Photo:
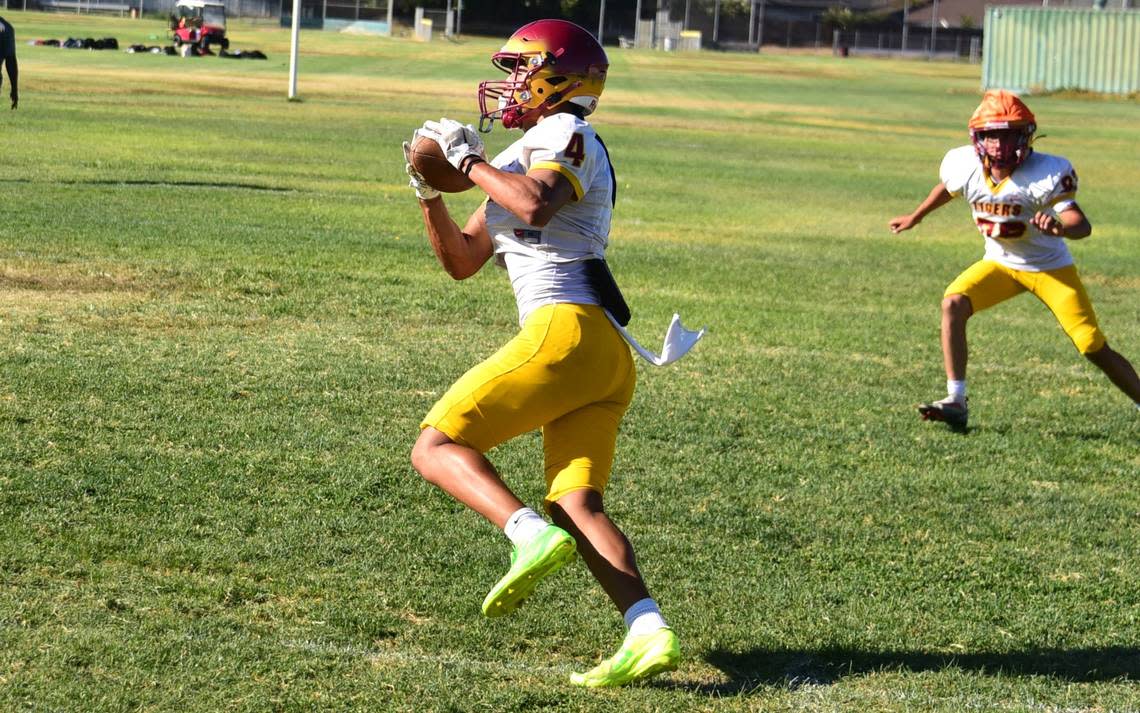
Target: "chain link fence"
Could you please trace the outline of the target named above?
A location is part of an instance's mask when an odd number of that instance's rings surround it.
[[[786,4],[761,0],[744,5],[722,6],[716,3],[699,3],[695,0],[659,10],[650,17],[643,18],[616,39],[621,46],[664,50],[709,49],[762,52],[764,47],[825,51],[830,50],[838,56],[863,55],[922,57],[933,59],[979,62],[982,48],[981,30],[934,28],[902,25],[901,18],[884,18],[885,22],[855,29],[836,28],[826,21],[827,7],[806,4]]]
[[[982,40],[981,32],[931,33],[927,28],[906,32],[886,32],[870,30],[833,31],[831,40],[832,52],[838,56],[858,55],[869,56],[905,56],[979,63],[981,58]]]

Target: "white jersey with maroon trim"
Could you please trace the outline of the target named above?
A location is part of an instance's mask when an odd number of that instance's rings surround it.
[[[607,246],[615,192],[614,178],[607,151],[589,123],[569,113],[559,113],[544,118],[490,162],[501,170],[524,175],[534,169],[550,169],[563,175],[573,187],[573,197],[541,228],[529,225],[488,198],[485,211],[488,230],[493,241],[497,263],[508,270],[518,305],[521,324],[532,310],[541,305],[555,303],[598,304],[598,299],[591,288],[581,264],[584,259],[603,257]]]
[[[1037,212],[1044,211],[1057,214],[1075,205],[1074,197],[1077,190],[1077,176],[1070,162],[1063,157],[1034,152],[1006,179],[995,184],[978,157],[973,146],[964,146],[950,150],[943,159],[940,169],[940,178],[947,191],[954,196],[963,195],[969,203],[974,221],[985,240],[985,258],[1013,269],[1027,271],[1045,271],[1065,267],[1073,262],[1064,238],[1043,233],[1030,222]]]

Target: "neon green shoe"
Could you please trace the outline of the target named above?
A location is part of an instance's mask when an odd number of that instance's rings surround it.
[[[574,557],[576,549],[574,538],[563,529],[553,525],[549,526],[524,545],[513,549],[511,556],[511,566],[508,572],[489,592],[482,605],[483,614],[488,617],[497,617],[509,614],[516,610],[524,600],[532,594],[541,579],[555,572]]]
[[[618,686],[647,679],[659,673],[676,669],[680,658],[679,642],[674,632],[667,627],[645,635],[627,638],[614,656],[585,673],[572,673],[570,679],[572,684],[589,687],[603,687]]]

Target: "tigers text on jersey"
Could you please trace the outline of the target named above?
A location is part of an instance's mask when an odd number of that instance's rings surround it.
[[[603,256],[608,243],[615,187],[612,169],[607,151],[589,123],[569,113],[559,113],[544,118],[491,161],[492,165],[502,170],[523,175],[534,169],[548,169],[561,173],[573,187],[573,198],[557,211],[545,227],[540,228],[529,225],[488,198],[485,211],[488,231],[493,241],[497,262],[507,269],[517,300],[521,324],[529,313],[538,306],[556,303],[598,304],[598,299],[589,283],[582,265],[583,260]]]
[[[1063,157],[1034,152],[1006,179],[995,185],[972,146],[964,146],[950,150],[943,159],[940,169],[940,178],[950,195],[963,195],[969,203],[975,223],[985,239],[985,258],[1015,270],[1034,271],[1052,270],[1072,264],[1072,258],[1064,238],[1043,233],[1030,222],[1038,211],[1059,213],[1075,205],[1074,197],[1077,189],[1077,176],[1070,162]]]

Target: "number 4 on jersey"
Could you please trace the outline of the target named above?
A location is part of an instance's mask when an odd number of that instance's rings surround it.
[[[574,133],[571,137],[563,153],[569,159],[570,159],[575,167],[580,167],[585,157],[585,152],[584,139],[582,133]]]

